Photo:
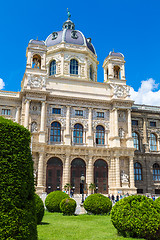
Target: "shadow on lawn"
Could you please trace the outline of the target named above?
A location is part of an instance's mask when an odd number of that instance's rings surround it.
[[[40,225],[49,225],[50,223],[45,222],[41,222]]]

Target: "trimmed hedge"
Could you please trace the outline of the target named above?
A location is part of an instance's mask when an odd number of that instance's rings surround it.
[[[45,205],[46,207],[49,212],[61,212],[60,207],[60,202],[64,199],[69,197],[68,194],[65,193],[61,191],[55,191],[50,193],[49,193],[47,197],[46,196]]]
[[[84,202],[84,204],[83,205],[86,211],[93,214],[106,214],[110,211],[112,207],[112,203],[110,199],[109,198],[104,196],[104,195],[97,193],[93,194],[92,194],[88,196]]]
[[[158,210],[152,199],[139,195],[134,195],[136,196],[132,196],[126,197],[115,204],[116,205],[112,208],[111,215],[111,219],[113,224],[120,234],[124,236],[124,237],[128,237],[143,238],[153,240],[160,239],[160,215]]]
[[[33,167],[33,163],[30,148],[30,134],[28,130],[18,124],[0,117],[0,223],[0,239],[2,240],[6,239],[23,240],[37,240],[37,231],[34,196],[35,192],[34,186]]]
[[[44,214],[44,205],[42,200],[36,193],[35,196],[35,200],[36,210],[36,214],[37,224],[40,224],[43,218]]]
[[[75,213],[76,207],[77,205],[75,200],[70,198],[66,198],[62,200],[60,204],[60,208],[61,212],[65,215],[73,215]]]

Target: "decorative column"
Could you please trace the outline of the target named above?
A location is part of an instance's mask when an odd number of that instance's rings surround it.
[[[20,107],[17,107],[16,111],[15,122],[19,123],[20,113]]]
[[[41,104],[41,118],[40,131],[44,131],[45,125],[45,108],[46,102],[42,101]]]
[[[66,158],[64,163],[63,176],[63,189],[64,187],[67,183],[70,183],[70,160],[69,162],[70,158],[70,155],[66,155]]]
[[[62,53],[61,56],[61,75],[64,75],[64,53]]]
[[[132,136],[132,130],[131,117],[131,109],[128,109],[128,137],[131,138]]]
[[[92,136],[92,110],[93,109],[89,108],[88,122],[88,135],[91,136]]]
[[[90,184],[95,182],[92,180],[94,179],[93,176],[93,165],[92,156],[89,156],[89,159],[87,171],[86,181],[88,186],[87,185],[88,189],[88,194],[91,194],[91,190],[89,188]]]
[[[70,145],[71,143],[70,127],[70,106],[67,106],[66,117],[66,123],[65,138],[65,143],[66,145]]]
[[[130,179],[130,188],[135,188],[134,179],[134,168],[133,157],[130,157],[129,160],[129,165]]]
[[[66,117],[66,135],[69,135],[70,133],[70,106],[67,106]]]
[[[39,157],[38,168],[38,177],[37,184],[37,188],[39,191],[43,191],[44,186],[43,185],[43,165],[44,157],[44,153],[39,153]]]
[[[116,164],[116,187],[119,188],[120,186],[120,162],[119,157],[117,157],[115,158]]]
[[[25,116],[24,123],[24,127],[28,129],[29,121],[29,110],[30,100],[26,99],[25,106]]]
[[[115,125],[114,130],[114,134],[117,138],[118,134],[118,117],[117,110],[115,107],[114,112],[114,127]]]

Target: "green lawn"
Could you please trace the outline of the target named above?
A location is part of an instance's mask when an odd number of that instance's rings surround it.
[[[60,213],[50,213],[46,211],[41,225],[38,225],[38,239],[41,240],[96,240],[104,240],[102,239],[113,240],[121,239],[128,240],[137,240],[134,238],[126,238],[117,235],[117,231],[116,230],[112,224],[110,218],[110,216],[100,216],[88,215],[68,216],[64,216]]]

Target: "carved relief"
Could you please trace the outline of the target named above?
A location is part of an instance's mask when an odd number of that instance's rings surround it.
[[[59,61],[57,64],[57,74],[60,74],[61,72],[61,63]]]
[[[31,87],[32,88],[41,88],[46,86],[46,78],[42,76],[40,76],[28,74],[27,77],[28,81],[27,86]]]
[[[69,63],[64,63],[64,74],[69,74]]]
[[[118,98],[124,98],[128,96],[129,96],[130,87],[126,85],[112,84],[109,85],[113,88],[113,97]]]
[[[109,130],[109,123],[103,120],[93,120],[93,127],[95,130],[97,126],[100,125],[105,126],[105,130]]]
[[[50,127],[50,125],[53,121],[57,121],[60,122],[62,128],[65,128],[66,126],[66,118],[61,117],[57,117],[53,116],[55,117],[49,117],[47,120],[47,126]]]
[[[85,129],[88,129],[88,121],[83,119],[71,119],[71,128],[74,128],[74,126],[77,122],[78,123],[82,124]]]

